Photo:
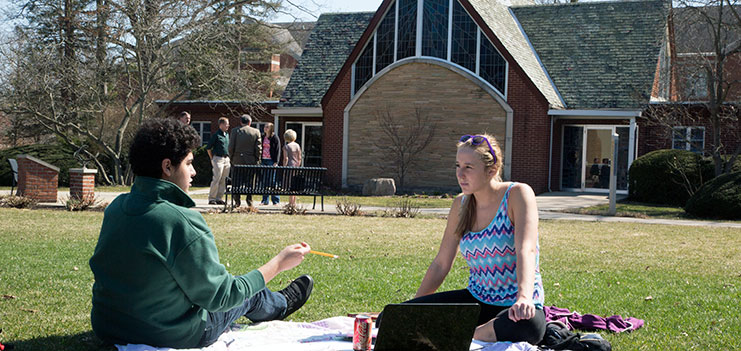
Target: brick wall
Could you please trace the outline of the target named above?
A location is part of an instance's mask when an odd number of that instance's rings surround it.
[[[366,114],[365,118],[359,121],[371,121],[368,111],[382,109],[389,104],[398,109],[405,104],[394,102],[399,97],[395,91],[416,89],[419,96],[413,100],[412,96],[402,97],[409,103],[436,106],[432,111],[448,129],[438,135],[440,147],[445,147],[444,143],[451,142],[450,158],[434,156],[425,157],[430,163],[423,167],[435,168],[435,172],[438,184],[443,178],[442,174],[450,164],[450,175],[445,182],[447,187],[456,186],[453,169],[454,161],[454,139],[465,133],[480,131],[487,131],[497,134],[504,149],[504,120],[500,126],[493,121],[494,117],[503,119],[506,115],[501,112],[487,112],[486,109],[500,108],[483,89],[475,90],[475,84],[442,67],[421,69],[421,62],[402,66],[396,69],[405,74],[405,79],[392,79],[397,72],[391,72],[375,82],[367,93],[376,104],[386,101],[383,105],[372,106],[360,100],[353,108],[352,114]],[[536,193],[547,192],[550,121],[547,114],[549,104],[522,71],[511,65],[508,77],[508,103],[513,110],[513,141],[511,179],[531,185]],[[343,122],[343,112],[350,100],[350,71],[339,78],[338,88],[325,97],[323,135],[323,166],[328,168],[328,182],[333,187],[341,186]],[[371,159],[361,158],[354,161],[350,150],[348,179],[357,182],[371,174],[352,173],[353,167],[362,167],[369,169],[369,165],[361,165],[359,161]],[[459,111],[475,111],[468,117],[481,118],[491,118],[492,122],[475,125],[468,121],[458,121],[449,117],[465,115]],[[466,123],[474,129],[464,128],[456,123]],[[446,97],[450,94],[458,94],[458,100]],[[422,184],[428,181],[417,175]],[[413,111],[413,107],[405,106],[406,111]],[[412,70],[417,70],[418,75],[411,75]],[[361,145],[350,140],[349,145]],[[447,100],[445,104],[437,103],[442,99]],[[350,138],[355,133],[351,127]],[[377,84],[385,84],[382,90]]]
[[[70,175],[70,198],[83,199],[90,199],[94,198],[95,176],[97,174],[97,170],[84,168],[69,169]]]
[[[705,155],[711,155],[714,146],[713,137],[714,127],[709,117],[709,112],[704,104],[684,105],[680,114],[684,118],[667,119],[662,122],[656,120],[653,115],[661,115],[678,107],[670,105],[649,109],[644,113],[645,119],[639,120],[639,136],[638,155],[640,156],[655,150],[672,148],[672,135],[669,126],[699,127],[705,127],[705,146],[704,151]],[[720,142],[723,154],[731,154],[741,143],[741,111],[737,108],[727,106],[725,111],[727,118],[723,119],[720,131]]]
[[[58,178],[59,168],[49,164],[43,161],[28,155],[20,155],[17,157],[18,165],[18,195],[32,198],[40,202],[57,202],[57,198]]]
[[[529,184],[537,194],[547,191],[550,124],[548,113],[549,105],[534,85],[519,71],[510,68],[508,87],[508,102],[514,111],[513,122],[513,133],[512,137],[513,143],[511,159],[511,180]]]
[[[435,135],[428,147],[417,156],[417,164],[407,173],[405,186],[415,188],[454,188],[458,185],[455,176],[455,145],[461,135],[487,132],[494,135],[503,144],[505,133],[506,112],[493,97],[473,82],[458,73],[437,65],[425,63],[410,63],[399,67],[381,77],[368,88],[353,106],[349,113],[348,186],[362,185],[367,179],[381,177],[397,178],[393,164],[397,158],[392,154],[389,146],[390,142],[381,130],[378,115],[389,113],[402,129],[409,129],[416,118],[416,110],[435,124]]]
[[[323,116],[324,120],[322,128],[322,165],[327,168],[327,176],[326,180],[329,185],[335,188],[340,188],[342,185],[342,156],[344,113],[344,109],[350,101],[350,93],[351,83],[350,70],[344,74],[336,78],[339,82],[338,86],[328,100],[326,106],[323,106]]]

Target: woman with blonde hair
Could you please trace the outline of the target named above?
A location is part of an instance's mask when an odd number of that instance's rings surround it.
[[[291,129],[287,129],[284,134],[284,139],[286,144],[283,148],[283,160],[282,164],[285,166],[294,167],[301,167],[302,163],[302,153],[300,145],[296,143],[297,135],[295,131]],[[289,204],[294,207],[296,203],[296,195],[289,196]],[[297,179],[292,179],[289,181],[293,182],[297,181]]]
[[[456,176],[462,192],[454,201],[450,211],[439,251],[429,267],[413,300],[407,301],[418,303],[478,303],[481,307],[478,324],[473,338],[483,341],[524,341],[534,344],[540,342],[545,332],[545,316],[543,311],[544,293],[539,267],[538,222],[538,212],[533,190],[527,184],[502,181],[500,174],[503,162],[500,148],[492,135],[464,135],[457,144],[456,167]],[[450,270],[458,250],[468,263],[470,275],[467,288],[463,289],[436,293]]]
[[[280,140],[274,132],[274,127],[273,123],[266,123],[263,128],[264,134],[262,140],[262,147],[261,164],[269,166],[277,165],[278,163],[280,152]],[[271,200],[274,205],[279,203],[280,199],[278,195],[271,195]],[[267,186],[274,186],[275,179],[264,179],[263,181],[269,185]],[[260,204],[268,205],[268,195],[264,195]]]

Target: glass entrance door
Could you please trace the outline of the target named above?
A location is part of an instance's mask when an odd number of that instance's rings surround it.
[[[291,122],[286,124],[286,129],[293,129],[297,134],[297,138],[296,142],[301,146],[303,161],[303,166],[310,167],[321,167],[321,145],[322,127],[320,123],[302,122]]]
[[[584,127],[578,126],[565,126],[563,134],[563,151],[562,174],[562,183],[561,188],[564,190],[581,190],[583,187],[582,163]]]
[[[612,128],[608,127],[607,129],[587,128],[586,132],[585,155],[589,169],[585,177],[584,185],[586,190],[605,189],[609,189],[609,185],[612,154]]]
[[[614,167],[612,145],[612,135],[615,131],[618,135],[617,190],[623,193],[627,190],[627,178],[628,168],[632,159],[629,159],[630,141],[630,128],[622,126],[594,126],[586,125],[582,126],[568,125],[563,129],[561,186],[562,190],[599,192],[609,192],[610,170]]]

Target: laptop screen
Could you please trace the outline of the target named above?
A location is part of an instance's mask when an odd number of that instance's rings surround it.
[[[410,303],[406,304],[389,304],[384,309],[374,351],[405,350],[415,351],[420,350],[469,350],[478,319],[480,306],[474,303],[466,304],[421,304]]]

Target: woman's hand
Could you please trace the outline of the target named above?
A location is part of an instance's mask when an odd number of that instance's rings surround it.
[[[531,299],[523,298],[519,298],[509,309],[508,317],[515,322],[522,320],[529,320],[535,316],[535,307]]]

